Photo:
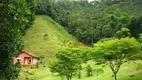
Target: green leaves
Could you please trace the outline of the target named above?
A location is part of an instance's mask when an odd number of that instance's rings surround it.
[[[94,50],[96,54],[97,57],[100,53],[102,57],[102,58],[109,59],[107,60],[112,59],[119,59],[122,54],[132,54],[137,53],[138,50],[139,52],[140,47],[139,43],[133,38],[127,38],[129,37],[126,38],[116,39],[100,42],[99,42],[95,44],[94,45]],[[106,56],[108,57],[103,57],[102,55]]]
[[[71,46],[63,47],[60,49],[59,50],[57,54],[56,53],[57,60],[52,62],[49,67],[53,73],[54,72],[59,73],[59,75],[64,76],[70,77],[71,78],[73,74],[77,74],[75,73],[80,70],[81,66],[81,63],[85,63],[86,61],[94,59],[96,61],[96,65],[97,64],[107,63],[111,69],[115,76],[119,70],[121,65],[132,58],[129,57],[135,57],[135,58],[139,56],[132,56],[139,54],[140,48],[141,48],[139,43],[135,38],[131,38],[127,37],[125,38],[119,38],[121,39],[116,38],[106,39],[102,40],[97,43],[95,43],[93,49],[92,47],[80,46]],[[89,77],[92,73],[92,68],[88,65],[86,69],[88,73]],[[99,69],[97,69],[95,70],[97,74],[102,74],[103,72],[103,70]],[[67,80],[69,80],[68,78]]]
[[[0,13],[1,11],[0,18],[0,57],[1,55],[0,62],[0,79],[5,80],[15,80],[18,76],[19,72],[19,68],[17,68],[17,65],[13,64],[13,57],[16,57],[23,49],[23,41],[21,40],[22,36],[22,33],[23,35],[27,28],[27,26],[32,26],[31,22],[32,23],[34,19],[33,20],[29,19],[34,17],[34,11],[32,11],[28,6],[27,8],[29,2],[26,1],[28,0],[6,0],[7,1],[3,0],[0,4]],[[30,13],[26,11],[28,10],[32,12],[32,16],[30,15],[28,14]],[[35,0],[31,0],[33,1]],[[32,6],[34,6],[33,4]]]
[[[68,80],[68,78],[72,78],[73,75],[77,73],[76,72],[80,69],[81,64],[81,60],[79,50],[80,52],[79,48],[75,47],[63,47],[60,49],[59,50],[57,54],[56,53],[57,61],[55,61],[51,62],[49,67],[53,73],[54,72],[59,73],[60,76],[67,76],[67,79]]]
[[[66,28],[68,31],[70,33],[76,36],[79,41],[84,42],[84,41],[87,42],[91,43],[99,41],[100,39],[114,37],[114,36],[119,38],[128,37],[132,36],[137,38],[139,33],[141,33],[142,31],[141,21],[142,19],[140,18],[142,11],[141,7],[142,5],[135,5],[140,1],[134,0],[136,1],[132,0],[109,0],[94,1],[90,3],[86,2],[88,1],[76,0],[78,1],[70,0],[56,0],[58,1],[52,0],[37,0],[38,4],[37,9],[36,7],[37,14],[45,14],[50,16],[56,21]],[[132,8],[133,5],[133,10]]]
[[[121,65],[132,58],[129,57],[135,57],[133,56],[141,53],[139,53],[140,49],[140,44],[135,40],[137,39],[133,38],[125,37],[127,38],[122,38],[118,39],[116,38],[114,39],[101,41],[95,44],[94,45],[94,54],[93,54],[96,61],[100,63],[100,61],[107,63],[111,69],[115,76],[115,80],[117,79],[117,73],[119,70]]]

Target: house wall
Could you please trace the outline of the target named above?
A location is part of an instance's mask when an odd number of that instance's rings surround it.
[[[38,60],[37,58],[33,58],[33,64],[37,64]]]
[[[27,60],[24,60],[24,57],[28,57],[31,58],[31,65],[33,62],[33,57],[30,55],[24,52],[22,53],[16,58],[20,58],[21,60],[21,64],[24,65],[25,65],[25,61]],[[15,57],[14,59],[14,63],[18,62],[17,61]]]

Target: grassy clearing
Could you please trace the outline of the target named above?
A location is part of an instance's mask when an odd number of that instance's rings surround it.
[[[21,75],[18,80],[27,80],[25,79],[32,80],[67,80],[64,78],[58,77],[57,74],[53,73],[51,73],[48,67],[49,66],[40,65],[40,67],[39,68],[23,67],[21,72],[20,75]],[[133,62],[126,63],[121,67],[119,72],[118,73],[118,80],[141,80],[142,78],[141,79],[142,73],[142,61],[131,61]],[[95,69],[102,68],[104,71],[104,73],[97,76],[94,72],[93,76],[89,77],[86,77],[85,64],[82,71],[81,79],[78,79],[77,76],[74,76],[72,80],[113,80],[112,72],[111,72],[110,68],[106,65],[107,66],[100,65],[96,65],[92,62],[91,61],[91,65],[93,69]]]
[[[24,47],[25,45],[24,51],[30,52],[38,55],[47,59],[48,58],[53,58],[55,56],[56,50],[62,46],[63,46],[63,42],[64,40],[68,40],[77,41],[72,35],[68,34],[66,30],[57,23],[50,18],[51,17],[45,16],[36,16],[36,19],[34,24],[32,28],[27,31],[25,36],[23,37],[24,43]]]

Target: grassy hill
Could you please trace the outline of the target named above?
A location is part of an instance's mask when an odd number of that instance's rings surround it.
[[[24,43],[24,51],[29,52],[30,52],[37,55],[41,57],[47,58],[51,58],[54,57],[55,54],[57,49],[61,47],[62,45],[63,47],[63,41],[65,40],[69,40],[76,41],[76,40],[72,35],[68,34],[64,28],[50,18],[51,17],[46,16],[42,15],[44,16],[36,16],[36,19],[34,24],[32,28],[31,28],[27,31],[25,36],[23,37]]]

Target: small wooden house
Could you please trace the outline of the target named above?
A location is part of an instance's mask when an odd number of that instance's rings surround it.
[[[19,56],[14,58],[14,63],[18,62],[19,60],[21,64],[22,65],[34,65],[38,63],[39,57],[31,53],[27,52],[21,52],[23,53],[19,54]]]

